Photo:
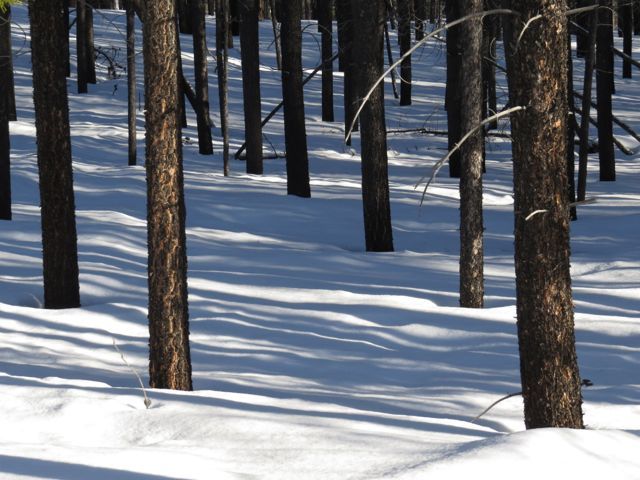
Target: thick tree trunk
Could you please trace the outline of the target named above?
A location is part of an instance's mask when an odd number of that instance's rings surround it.
[[[148,257],[150,356],[149,370],[151,387],[184,390],[192,390],[189,336],[187,292],[187,265],[185,227],[185,209],[183,185],[181,131],[178,80],[177,24],[174,0],[156,0],[146,3],[143,31],[146,113],[146,158],[148,205]]]
[[[135,12],[133,6],[133,0],[125,0],[126,6],[126,20],[127,52],[127,76],[128,98],[128,165],[136,165],[137,161],[137,138],[136,119],[137,115],[136,108],[137,95],[136,80],[135,25]]]
[[[247,153],[246,168],[246,173],[259,175],[263,174],[261,111],[261,99],[259,61],[259,35],[258,0],[239,0],[239,6],[241,18],[240,33],[242,64],[243,97],[244,105],[245,139]]]
[[[461,137],[461,121],[460,114],[462,106],[459,98],[461,69],[460,27],[456,26],[447,30],[446,44],[447,54],[446,95],[445,101],[447,113],[448,135],[448,150],[453,149]],[[445,0],[447,22],[451,22],[459,18],[461,13],[460,9],[459,0]],[[460,178],[461,164],[460,152],[456,151],[450,158],[449,163],[449,175],[453,178]]]
[[[526,106],[526,110],[515,113],[512,121],[515,211],[515,253],[518,333],[526,428],[551,427],[583,428],[581,388],[575,345],[570,269],[569,240],[569,207],[566,194],[567,176],[566,162],[567,78],[566,37],[567,33],[566,4],[564,0],[519,0],[518,7],[523,18],[539,17],[535,22],[531,22],[521,38],[513,60],[510,83],[514,106]]]
[[[300,0],[293,0],[282,3],[282,48],[283,58],[282,81],[284,109],[287,177],[287,193],[303,197],[311,197],[305,120],[304,115],[304,101],[302,79],[301,38],[301,23],[302,5]]]
[[[0,84],[2,88],[0,90],[2,92],[0,100],[6,101],[6,108],[5,112],[9,121],[14,121],[17,119],[16,108],[12,50],[11,43],[11,10],[8,4],[4,12],[0,10]]]
[[[389,195],[387,150],[384,101],[384,88],[382,83],[373,93],[361,112],[362,186],[366,251],[382,252],[393,251],[393,243]],[[356,16],[358,27],[355,32],[356,50],[360,53],[356,57],[356,69],[360,76],[359,83],[364,86],[372,85],[383,72],[383,29],[386,13],[384,0],[357,0]]]
[[[63,0],[30,0],[29,7],[31,30],[33,85],[39,174],[43,251],[44,303],[46,308],[73,308],[80,306],[76,228],[69,118],[64,52],[64,36],[68,34],[65,29]]]
[[[600,0],[599,19],[597,34],[596,65],[596,79],[598,123],[598,138],[600,181],[615,181],[616,176],[612,121],[612,104],[613,70],[614,66],[613,55],[613,37],[612,14],[611,10],[612,4],[611,0]]]
[[[223,168],[224,176],[228,176],[230,172],[229,156],[228,97],[228,44],[227,40],[229,25],[229,7],[228,0],[217,0],[216,9],[216,50],[217,72],[221,127],[223,142]]]
[[[334,122],[333,93],[333,39],[332,14],[333,0],[319,0],[318,9],[318,13],[319,19],[318,23],[321,34],[322,56],[323,65],[322,70],[322,120],[328,122]]]
[[[197,127],[198,133],[199,153],[203,155],[213,155],[210,113],[207,55],[206,26],[205,22],[204,5],[201,0],[189,0],[189,5],[191,9],[191,15],[190,24],[192,28],[194,51],[194,64],[196,103]]]
[[[476,308],[483,308],[484,286],[483,263],[483,221],[482,192],[483,136],[481,132],[477,132],[467,140],[461,149],[460,210],[461,217],[460,244],[460,303],[461,307]],[[482,19],[476,18],[463,23],[460,28],[460,35],[465,39],[466,47],[462,52],[462,67],[460,98],[461,104],[465,106],[461,111],[461,130],[465,133],[474,129],[482,120]],[[469,0],[461,13],[467,15],[482,11],[483,0]]]
[[[399,18],[398,29],[398,37],[400,45],[400,56],[404,55],[411,47],[411,15],[410,0],[398,0],[398,14]],[[412,69],[411,56],[407,56],[401,63],[400,68],[401,85],[400,90],[400,105],[411,105],[412,101]]]

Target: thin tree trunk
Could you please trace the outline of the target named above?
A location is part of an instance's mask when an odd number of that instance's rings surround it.
[[[125,0],[126,10],[127,62],[127,76],[128,98],[128,165],[136,165],[137,161],[137,138],[136,119],[137,115],[136,108],[137,95],[136,78],[135,33],[135,12],[133,6],[133,0]]]
[[[80,306],[77,245],[69,117],[64,51],[64,36],[68,34],[65,28],[63,0],[29,0],[29,11],[31,26],[31,36],[33,83],[41,211],[43,251],[44,302],[46,308],[72,308]]]
[[[402,56],[411,48],[411,15],[410,0],[398,0],[398,14],[399,18],[398,31],[398,37],[400,45],[400,55]],[[407,56],[401,63],[400,68],[400,75],[401,79],[400,88],[400,105],[406,106],[412,104],[412,69],[411,56]]]
[[[373,93],[369,100],[364,106],[361,113],[362,187],[366,247],[366,251],[382,252],[393,251],[393,243],[389,195],[387,150],[384,99],[384,88],[382,83]],[[356,69],[360,76],[359,83],[364,86],[373,84],[383,71],[383,49],[384,33],[383,28],[386,17],[384,0],[357,0],[356,17],[358,27],[355,32],[356,49],[360,53],[355,57]]]
[[[622,24],[623,36],[623,52],[630,57],[632,56],[632,45],[633,23],[633,8],[631,3],[627,3],[620,6],[620,11],[621,13],[620,20]],[[632,78],[632,64],[627,60],[623,60],[623,78]]]
[[[259,35],[258,0],[239,0],[239,7],[241,19],[240,32],[241,51],[245,131],[245,140],[247,148],[246,173],[255,174],[261,175],[263,173],[261,112],[260,73],[259,68]]]
[[[282,48],[283,58],[282,83],[284,106],[287,178],[287,194],[303,197],[311,197],[310,187],[306,131],[304,113],[304,101],[302,81],[301,36],[301,23],[302,5],[300,0],[282,2]]]
[[[333,0],[319,0],[318,9],[318,14],[319,18],[318,25],[321,32],[322,52],[322,59],[323,63],[322,72],[322,120],[328,122],[334,122],[333,93],[333,37],[332,14]]]
[[[446,91],[445,103],[447,112],[448,134],[448,149],[452,150],[462,136],[460,125],[461,125],[460,113],[462,107],[459,96],[461,69],[460,26],[456,26],[447,30],[446,44],[447,54]],[[460,18],[460,9],[459,0],[445,0],[447,23]],[[449,163],[449,174],[451,178],[459,178],[461,173],[461,163],[460,152],[456,151],[450,158]]]
[[[567,193],[569,203],[575,203],[576,199],[575,168],[575,142],[576,124],[575,116],[576,112],[573,94],[574,87],[573,78],[573,63],[572,54],[571,35],[567,31],[567,38],[566,42],[567,46],[567,87],[568,115],[566,123],[567,147],[566,153],[567,157],[567,174],[568,178]],[[575,205],[570,208],[570,217],[572,221],[577,219],[577,210]]]
[[[484,291],[483,258],[483,220],[482,193],[483,135],[478,132],[466,141],[461,150],[460,207],[460,306],[470,308],[483,308]],[[460,97],[463,108],[461,112],[461,130],[466,133],[474,129],[482,120],[482,19],[476,17],[460,25],[460,36],[465,39],[466,47],[462,52],[462,68]],[[483,7],[483,0],[469,0],[461,14],[466,15],[482,11]]]
[[[355,28],[354,27],[352,4],[349,0],[336,0],[336,9],[338,20],[339,47],[342,54],[341,60],[339,59],[339,64],[341,69],[344,73],[344,98],[344,115],[345,131],[347,131],[353,122],[357,108],[358,95],[357,94],[357,73],[354,68],[355,54],[353,45]],[[352,131],[358,131],[358,124],[357,120]],[[352,145],[350,136],[347,140],[347,145]]]
[[[183,183],[180,108],[178,85],[179,81],[177,38],[177,23],[174,0],[156,0],[145,4],[145,21],[143,26],[146,111],[146,164],[148,200],[148,257],[150,357],[149,370],[151,387],[184,390],[192,390],[187,293],[187,264],[185,226],[185,209]]]
[[[596,76],[598,123],[598,139],[600,174],[600,181],[615,181],[616,177],[612,122],[613,53],[613,28],[612,23],[611,0],[600,0],[600,4],[599,21],[597,33],[596,66]]]
[[[11,41],[11,10],[8,4],[4,12],[0,10],[0,77],[2,96],[1,100],[6,101],[6,108],[5,113],[9,121],[13,121],[17,120],[14,79],[13,64]]]
[[[8,30],[10,40],[10,25],[9,21],[10,17],[9,6],[5,12],[0,11],[0,63],[0,91],[5,92],[0,99],[0,220],[12,220],[11,193],[10,156],[9,115],[9,100],[8,96],[10,79],[7,71],[9,64],[8,59],[11,55],[10,42],[7,55],[7,47],[6,38]]]
[[[278,24],[276,14],[276,5],[275,0],[270,0],[271,19],[274,38],[274,42],[276,54],[276,61],[278,70],[282,70],[282,64],[281,43],[278,32]]]
[[[189,0],[189,5],[191,9],[191,16],[190,23],[193,34],[194,56],[194,64],[196,103],[197,125],[199,149],[199,153],[203,155],[212,155],[213,151],[210,114],[209,95],[206,30],[204,7],[202,0]]]
[[[384,31],[386,48],[388,60],[389,65],[393,65],[394,62],[392,53],[392,49],[390,40],[389,29],[387,21],[385,19],[384,26]],[[393,88],[394,98],[398,99],[399,95],[397,87],[395,69],[392,69],[391,72],[392,90]]]
[[[224,176],[228,176],[230,172],[229,154],[228,99],[228,44],[227,40],[229,25],[229,7],[228,0],[217,0],[216,9],[216,49],[217,71],[218,87],[220,110],[221,127],[223,143],[223,168]]]
[[[87,79],[88,83],[97,84],[95,61],[94,32],[93,19],[93,9],[92,2],[86,1],[86,20],[85,29],[87,53],[86,57],[87,65]]]
[[[424,38],[425,32],[425,25],[427,21],[428,12],[427,11],[427,0],[416,0],[415,5],[415,13],[416,11],[415,20],[415,36],[416,42]]]
[[[566,193],[567,177],[566,164],[567,76],[566,39],[567,33],[566,4],[565,0],[520,0],[517,7],[523,18],[539,17],[528,25],[526,31],[522,34],[512,62],[510,85],[514,106],[526,106],[526,110],[518,112],[512,118],[514,176],[515,249],[517,321],[525,422],[527,428],[552,427],[583,428],[581,388],[575,345],[569,247],[569,207]]]
[[[86,41],[86,33],[87,23],[86,12],[87,12],[85,0],[77,0],[76,13],[76,39],[77,61],[77,75],[78,93],[88,93],[88,87],[89,73],[88,70],[88,45]]]

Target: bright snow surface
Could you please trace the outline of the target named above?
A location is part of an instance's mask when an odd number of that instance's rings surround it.
[[[640,157],[618,154],[618,182],[598,183],[595,157],[591,157],[588,193],[597,203],[579,208],[579,221],[572,223],[572,260],[580,373],[595,384],[584,391],[585,432],[550,429],[524,431],[521,397],[508,398],[474,423],[475,416],[500,397],[520,389],[515,317],[510,153],[507,141],[493,137],[488,145],[485,183],[486,309],[466,310],[457,306],[458,232],[457,182],[441,172],[419,208],[421,191],[413,188],[444,153],[445,137],[389,133],[389,153],[395,253],[364,253],[358,136],[352,150],[342,145],[342,124],[320,122],[320,78],[307,84],[306,109],[313,198],[302,199],[286,195],[284,160],[265,160],[265,176],[245,176],[243,162],[233,161],[231,177],[222,177],[220,131],[215,127],[215,156],[198,156],[193,114],[183,134],[188,222],[189,283],[194,392],[148,391],[152,407],[146,410],[136,377],[113,346],[114,341],[130,365],[147,381],[145,178],[143,166],[126,167],[126,78],[106,79],[106,69],[99,66],[99,83],[86,95],[77,95],[74,77],[69,82],[81,281],[82,309],[55,311],[42,310],[41,248],[27,16],[25,7],[15,7],[13,33],[19,121],[11,123],[14,220],[0,224],[0,479],[376,479],[536,478],[640,479],[640,346]],[[414,56],[414,106],[400,108],[387,82],[388,129],[444,128],[444,50],[435,42]],[[123,12],[96,12],[96,44],[125,64]],[[269,23],[262,24],[263,116],[278,102],[281,94]],[[242,142],[243,130],[239,50],[231,49],[231,120],[232,154]],[[615,113],[639,131],[637,80],[621,80],[617,63]],[[265,150],[284,152],[281,113],[265,127]],[[320,61],[315,25],[305,29],[305,67],[312,68]],[[213,121],[219,126],[213,61],[210,74]],[[190,37],[183,36],[185,72],[192,79]],[[336,74],[336,117],[342,119],[341,74]],[[144,158],[142,109],[139,113],[139,164]],[[634,139],[616,130],[622,141],[635,148]],[[582,60],[575,59],[577,83],[582,76]],[[214,22],[207,19],[212,39]]]

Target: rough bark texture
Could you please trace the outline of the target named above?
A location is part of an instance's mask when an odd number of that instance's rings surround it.
[[[410,0],[398,0],[398,38],[400,46],[400,56],[404,55],[411,47],[411,9]],[[400,105],[411,105],[412,101],[412,71],[411,56],[407,56],[401,63],[400,68],[401,85],[400,90]]]
[[[187,264],[185,230],[185,210],[183,186],[181,134],[178,92],[178,75],[177,28],[174,0],[157,0],[146,3],[143,31],[146,113],[146,152],[148,227],[148,262],[150,354],[149,370],[151,387],[185,390],[192,390],[190,355],[187,294]]]
[[[78,270],[77,243],[68,104],[63,43],[65,34],[63,0],[31,0],[29,4],[31,31],[33,83],[40,193],[43,251],[44,300],[45,308],[71,308],[80,306]]]
[[[461,108],[461,104],[459,96],[461,69],[460,27],[456,26],[447,30],[446,44],[447,54],[446,97],[445,101],[447,113],[448,135],[448,149],[451,150],[459,140],[461,136],[461,121],[460,116]],[[460,9],[459,0],[446,0],[446,17],[448,23],[460,17]],[[460,152],[456,151],[450,158],[449,163],[449,173],[452,178],[460,178],[461,165]]]
[[[239,0],[239,6],[241,18],[241,26],[240,36],[241,46],[243,93],[246,149],[247,154],[246,167],[246,172],[250,174],[263,174],[263,169],[261,111],[261,99],[259,61],[259,37],[258,0]]]
[[[136,165],[137,161],[137,138],[136,119],[137,115],[136,108],[136,68],[135,45],[135,13],[132,0],[125,0],[126,4],[127,65],[128,106],[128,165]]]
[[[199,153],[205,155],[212,155],[213,151],[210,116],[208,75],[207,54],[207,48],[204,5],[201,0],[189,0],[189,4],[191,13],[190,25],[192,29],[194,50],[194,63],[196,107]]]
[[[596,71],[597,106],[598,126],[598,140],[600,175],[600,181],[615,181],[616,177],[615,164],[615,156],[613,140],[612,113],[613,73],[614,64],[612,46],[613,48],[613,31],[611,5],[611,0],[600,0],[600,5],[605,8],[599,8],[599,20],[597,32]]]
[[[483,268],[483,228],[482,183],[483,139],[482,132],[477,132],[465,142],[461,150],[460,207],[461,216],[460,231],[460,303],[461,307],[479,308],[483,306],[484,287]],[[464,107],[461,111],[461,130],[466,133],[476,127],[482,120],[482,18],[468,20],[461,25],[460,35],[465,39],[466,47],[462,52],[462,61],[460,101]],[[469,0],[462,14],[467,15],[481,11],[483,6],[482,0]]]
[[[366,247],[367,251],[384,252],[393,250],[393,246],[388,178],[388,167],[383,85],[381,84],[373,93],[361,112],[362,188]],[[356,58],[356,68],[360,75],[359,84],[364,85],[372,85],[383,72],[383,24],[385,16],[385,5],[383,0],[357,0],[356,16],[358,27],[354,36],[359,54]]]
[[[301,40],[301,21],[302,5],[300,0],[293,0],[282,3],[282,28],[281,32],[283,60],[282,81],[284,108],[287,178],[287,193],[303,197],[310,197],[310,190],[308,160],[306,132],[304,113],[304,101],[302,79]]]
[[[230,172],[229,157],[228,98],[228,75],[227,71],[228,63],[228,45],[227,41],[229,25],[229,9],[228,0],[217,0],[216,9],[216,50],[217,72],[220,113],[222,137],[223,137],[223,171],[225,176],[228,176]]]
[[[11,35],[11,10],[8,4],[5,11],[0,11],[0,90],[6,102],[6,114],[10,122],[17,119],[16,111],[13,65],[12,58]]]
[[[514,105],[526,106],[526,110],[515,114],[512,121],[515,209],[515,256],[519,350],[526,428],[557,427],[583,428],[581,390],[575,345],[569,255],[569,208],[567,199],[566,142],[567,97],[566,3],[562,0],[520,0],[519,9],[525,20],[541,14],[540,19],[530,23],[522,36],[513,60],[511,85]]]
[[[318,4],[318,11],[319,19],[318,23],[321,34],[322,56],[323,63],[322,72],[322,121],[334,122],[333,93],[333,29],[332,14],[333,0],[320,0]]]

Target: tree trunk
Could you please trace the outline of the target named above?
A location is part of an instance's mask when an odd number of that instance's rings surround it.
[[[43,249],[44,301],[45,308],[72,308],[80,306],[76,228],[69,118],[64,52],[64,36],[68,34],[65,29],[63,0],[30,0],[29,7],[31,30],[33,84],[40,193]]]
[[[447,113],[448,135],[448,149],[452,150],[461,137],[461,119],[460,117],[462,105],[459,97],[461,70],[460,27],[456,26],[447,30],[446,45],[447,52],[446,95],[445,101]],[[459,18],[461,14],[459,0],[446,0],[446,18],[449,23]],[[449,174],[451,178],[459,178],[461,173],[461,163],[460,152],[456,151],[449,159]]]
[[[318,23],[321,34],[322,56],[323,65],[322,70],[322,120],[328,122],[334,122],[333,93],[333,39],[332,14],[333,0],[319,0],[318,7],[318,13],[319,19]]]
[[[228,44],[227,40],[229,25],[229,7],[228,0],[217,0],[216,9],[216,50],[217,72],[221,127],[223,142],[223,168],[224,176],[228,176],[230,172],[229,157],[228,97]]]
[[[383,252],[393,251],[393,243],[389,195],[387,150],[384,99],[384,88],[381,83],[375,90],[361,111],[362,187],[366,251]],[[356,50],[360,54],[355,57],[356,69],[360,76],[359,84],[363,86],[372,85],[383,72],[383,57],[384,23],[386,16],[385,0],[357,0],[356,16],[358,27],[355,31]]]
[[[0,64],[0,82],[3,99],[6,103],[6,108],[5,113],[9,121],[14,121],[17,119],[16,108],[14,78],[11,39],[11,10],[9,4],[4,12],[0,10],[0,57],[2,61]]]
[[[128,98],[128,165],[136,165],[137,161],[137,138],[136,119],[137,115],[136,108],[137,95],[136,88],[136,68],[135,45],[135,12],[133,6],[133,0],[125,0],[126,4],[126,25],[127,47],[127,76]]]
[[[398,37],[400,45],[400,55],[403,56],[411,47],[411,15],[410,0],[398,0],[398,14],[399,18],[398,29]],[[401,85],[400,90],[400,105],[406,106],[412,104],[412,71],[411,56],[407,56],[401,63],[400,68]]]
[[[460,241],[460,306],[470,308],[482,308],[484,292],[483,259],[483,221],[482,192],[483,136],[480,131],[467,139],[461,150],[460,207],[461,220]],[[465,133],[474,129],[482,120],[482,19],[475,18],[463,23],[460,28],[460,37],[465,38],[466,46],[462,52],[462,59],[460,101],[464,107],[461,111],[461,130]],[[469,0],[461,13],[466,16],[483,10],[483,0]]]
[[[567,177],[566,160],[567,78],[566,37],[567,33],[566,4],[564,0],[520,0],[517,7],[524,18],[540,17],[530,23],[521,38],[513,59],[510,84],[514,106],[526,106],[526,110],[518,112],[512,117],[515,217],[515,253],[518,333],[526,428],[551,427],[583,428],[580,381],[575,344],[569,256],[569,207],[566,193]]]
[[[282,3],[282,48],[283,58],[282,81],[284,110],[287,177],[287,193],[303,197],[311,197],[310,187],[306,131],[304,112],[304,102],[302,80],[301,37],[301,23],[302,5],[300,0],[291,0]]]
[[[270,8],[272,27],[274,38],[274,42],[276,54],[276,61],[278,70],[282,70],[281,38],[279,38],[278,29],[278,24],[276,16],[276,5],[275,0],[270,0]]]
[[[263,174],[261,111],[261,99],[259,61],[259,35],[258,0],[239,0],[239,6],[241,18],[240,33],[242,69],[245,133],[245,140],[247,153],[246,168],[246,173],[259,175]]]
[[[353,43],[355,31],[352,7],[356,6],[348,0],[337,0],[336,7],[338,22],[339,47],[342,54],[342,60],[339,59],[340,68],[344,71],[344,114],[345,130],[347,132],[353,122],[354,124],[353,132],[358,130],[358,121],[354,123],[355,113],[358,107],[358,82],[357,77],[358,73],[354,67],[354,62],[356,61]],[[351,138],[347,138],[347,144],[351,146]]]
[[[86,1],[86,20],[84,33],[86,36],[86,40],[85,40],[87,52],[86,56],[87,66],[87,79],[88,83],[95,84],[97,83],[95,63],[94,33],[93,18],[93,9],[92,2]]]
[[[613,59],[613,37],[612,14],[611,10],[612,4],[611,0],[600,0],[599,19],[599,23],[597,32],[596,69],[597,106],[598,126],[598,140],[600,175],[600,181],[615,181],[616,177],[612,122],[612,93],[614,64]]]
[[[89,73],[88,70],[88,45],[86,41],[86,26],[87,22],[86,15],[86,0],[77,0],[76,15],[76,40],[77,62],[77,83],[78,93],[88,93],[88,87]]]
[[[174,0],[157,0],[145,3],[145,20],[143,25],[146,114],[146,152],[148,223],[148,257],[150,356],[149,370],[151,387],[184,390],[192,390],[187,297],[187,265],[185,227],[185,209],[183,185],[180,109],[178,86],[178,77],[177,23]]]
[[[620,16],[620,21],[622,25],[623,35],[623,50],[625,54],[631,57],[632,55],[632,46],[633,24],[633,10],[631,2],[620,6],[621,15]],[[625,59],[623,62],[623,78],[632,78],[632,63]]]
[[[193,34],[195,87],[196,93],[196,106],[199,153],[203,155],[213,155],[210,113],[207,55],[206,26],[205,22],[204,5],[201,0],[189,0],[189,5],[191,8],[191,17],[190,22]]]
[[[9,115],[10,90],[9,84],[13,82],[7,71],[11,62],[4,60],[0,66],[0,91],[4,92],[4,96],[0,98],[0,220],[12,220],[11,195],[10,156]],[[10,14],[9,5],[4,12],[0,10],[0,59],[5,58],[11,59],[10,32]]]
[[[415,36],[416,42],[424,38],[425,32],[425,25],[427,21],[428,14],[427,9],[427,0],[416,0],[415,5],[415,23]]]
[[[567,188],[568,202],[571,204],[576,202],[575,173],[575,144],[576,124],[575,116],[576,112],[573,94],[574,89],[573,76],[573,66],[572,51],[571,36],[568,31],[566,40],[567,50],[567,81],[566,92],[568,103],[568,107],[566,125],[567,147],[566,151],[568,184]],[[577,210],[575,205],[570,207],[570,218],[572,221],[577,220]]]

